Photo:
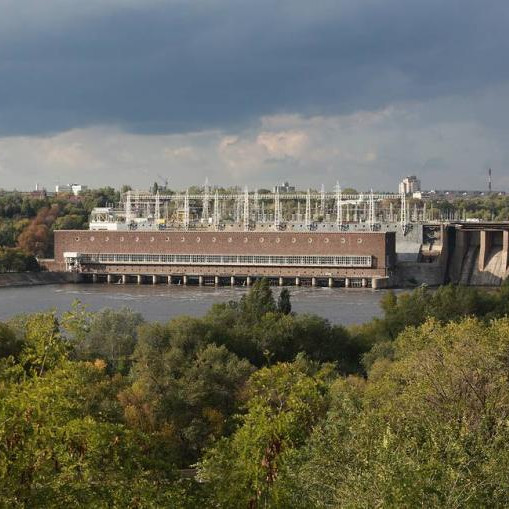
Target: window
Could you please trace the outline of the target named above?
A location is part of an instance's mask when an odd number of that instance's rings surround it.
[[[192,254],[126,254],[99,253],[95,254],[80,254],[81,263],[158,264],[203,264],[236,265],[315,266],[358,267],[372,267],[372,256],[368,255],[359,256],[350,255],[328,256],[306,255],[293,255],[289,256],[271,255],[242,255]]]

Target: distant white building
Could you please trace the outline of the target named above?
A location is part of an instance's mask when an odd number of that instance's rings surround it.
[[[82,192],[88,189],[88,186],[87,186],[80,184],[69,184],[65,185],[56,185],[55,188],[55,192],[58,193],[71,193],[77,196]]]
[[[417,193],[421,191],[421,183],[419,179],[415,176],[408,176],[402,180],[399,185],[399,193],[410,194]]]
[[[284,182],[281,184],[279,184],[273,187],[273,193],[280,192],[280,193],[289,192],[295,192],[295,186],[290,186],[289,182]]]

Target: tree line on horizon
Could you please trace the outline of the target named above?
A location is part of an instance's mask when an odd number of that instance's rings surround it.
[[[101,189],[84,191],[78,199],[62,194],[40,198],[17,192],[6,192],[0,193],[0,272],[19,272],[40,270],[36,258],[53,257],[53,231],[60,229],[86,229],[91,211],[94,207],[105,206],[110,203],[117,203],[120,198],[120,193],[112,188]]]
[[[260,280],[240,300],[214,304],[203,318],[180,316],[165,323],[150,323],[129,309],[89,312],[78,303],[59,317],[53,311],[14,317],[0,326],[0,498],[7,507],[46,507],[317,508],[350,507],[505,507],[509,477],[509,370],[509,283],[492,292],[451,285],[432,291],[422,287],[410,293],[388,293],[382,298],[383,317],[347,328],[313,315],[292,313],[290,292],[285,288],[276,300],[266,280]]]

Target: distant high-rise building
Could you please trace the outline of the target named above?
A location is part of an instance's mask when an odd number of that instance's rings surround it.
[[[274,193],[278,192],[282,193],[283,192],[294,192],[295,190],[295,186],[291,186],[288,182],[284,182],[281,184],[277,184],[279,185],[274,186],[273,191]]]
[[[419,179],[415,176],[408,176],[401,181],[399,185],[399,193],[412,194],[421,191],[421,183]]]

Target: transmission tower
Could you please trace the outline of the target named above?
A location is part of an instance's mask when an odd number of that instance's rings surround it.
[[[276,188],[276,192],[274,196],[274,226],[276,230],[279,230],[281,221],[281,212],[280,208],[281,206],[280,201],[279,190],[280,189]]]
[[[249,193],[247,185],[245,188],[244,195],[244,209],[243,213],[244,225],[244,231],[248,231],[249,229]]]
[[[202,215],[202,221],[206,223],[208,223],[209,217],[209,210],[210,192],[208,178],[206,178],[204,186],[203,200]]]
[[[309,228],[311,224],[311,198],[310,189],[308,189],[306,197],[306,205],[305,220],[305,224],[307,228]]]
[[[220,207],[218,191],[216,190],[214,201],[213,222],[215,229],[218,230],[220,219]]]
[[[187,188],[184,198],[184,229],[187,231],[189,228],[190,216],[189,195],[189,191]]]
[[[407,211],[406,196],[405,192],[402,192],[400,196],[401,200],[400,222],[401,228],[403,233],[406,233],[407,223],[408,225],[407,216]]]
[[[337,215],[336,220],[336,224],[338,227],[343,224],[342,223],[343,219],[342,208],[342,193],[341,188],[339,184],[339,182],[337,182],[336,187],[336,213]]]
[[[374,226],[376,222],[375,202],[374,199],[373,190],[371,190],[369,201],[368,223],[370,230],[374,230]]]

